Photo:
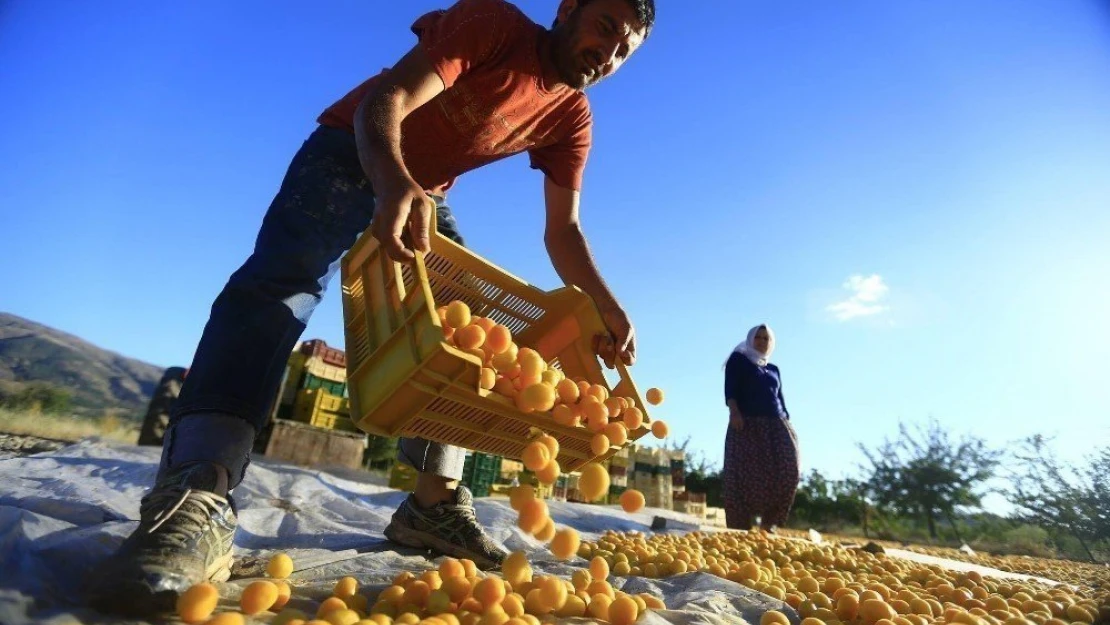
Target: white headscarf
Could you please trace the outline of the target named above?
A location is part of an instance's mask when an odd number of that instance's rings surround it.
[[[765,324],[761,324],[750,329],[745,340],[739,344],[734,348],[733,353],[739,353],[747,357],[750,361],[759,366],[766,366],[775,347],[775,335],[771,328]],[[760,328],[765,328],[768,335],[768,348],[766,353],[761,353],[755,348],[754,341]]]

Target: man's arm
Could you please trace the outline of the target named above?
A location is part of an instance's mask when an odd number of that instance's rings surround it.
[[[430,246],[429,225],[433,205],[419,184],[415,182],[404,164],[401,149],[401,123],[410,114],[444,90],[444,82],[435,70],[422,45],[418,43],[366,95],[355,112],[354,129],[360,163],[375,192],[376,202],[372,231],[394,260],[403,261],[414,259],[414,253],[406,248],[401,238],[406,225],[411,228],[415,249],[428,252]]]
[[[600,346],[603,358],[612,367],[613,355],[609,351],[614,348],[630,366],[635,361],[635,332],[628,317],[603,279],[590,252],[586,239],[581,229],[578,214],[579,192],[559,186],[545,175],[544,190],[546,209],[545,245],[554,268],[564,283],[578,287],[595,301],[617,345]]]

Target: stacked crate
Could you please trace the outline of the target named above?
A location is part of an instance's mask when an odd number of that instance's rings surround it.
[[[297,394],[293,407],[292,419],[322,428],[354,432],[359,431],[349,416],[349,400],[343,397],[331,394],[320,388],[314,389],[301,389]]]
[[[608,466],[611,485],[624,488],[628,487],[631,461],[633,450],[637,447],[634,445],[628,445],[612,456],[608,461]]]
[[[575,472],[566,474],[566,501],[573,502],[584,502],[584,498],[581,493],[579,484],[581,473],[579,472]],[[592,503],[596,502],[588,502]]]
[[[627,490],[628,487],[611,484],[609,490],[607,499],[609,504],[613,505],[615,504],[619,504],[621,495]]]
[[[674,503],[674,511],[683,512],[702,519],[706,518],[706,495],[703,493],[696,493],[684,491],[674,493],[673,499]]]
[[[334,433],[337,445],[346,437],[354,437],[362,442],[363,454],[367,448],[368,437],[350,420],[349,402],[346,398],[346,359],[343,351],[328,347],[324,341],[316,339],[303,342],[290,354],[270,415],[270,419],[257,438],[254,451],[302,463],[309,461],[290,456],[292,447],[282,441],[270,442],[274,436],[287,436],[294,432],[326,438]],[[304,459],[313,456],[308,447],[295,447]],[[299,422],[294,429],[292,422]]]
[[[668,510],[672,509],[673,486],[671,478],[670,455],[667,451],[661,449],[639,448],[634,453],[633,474],[630,485],[644,495],[646,506]]]
[[[552,488],[552,492],[551,499],[555,501],[567,501],[567,475],[564,474],[559,476]]]
[[[327,346],[323,340],[314,339],[302,343],[289,357],[274,412],[275,418],[295,420],[322,428],[349,431],[358,431],[350,417],[349,402],[346,398],[346,360],[344,352]]]
[[[524,466],[522,462],[502,457],[500,475],[500,482],[505,483],[510,483],[515,479],[520,480],[520,475],[524,470]]]
[[[461,483],[469,489],[475,497],[486,497],[490,495],[491,488],[496,482],[500,476],[501,470],[502,458],[498,456],[476,452],[468,452],[466,456]]]
[[[681,450],[670,451],[670,470],[673,492],[676,493],[685,492],[685,452]]]

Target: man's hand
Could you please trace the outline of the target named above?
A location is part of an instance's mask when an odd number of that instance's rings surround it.
[[[633,366],[636,356],[635,331],[626,312],[617,305],[612,305],[601,308],[602,318],[609,332],[609,336],[595,337],[595,351],[609,368],[614,368],[617,356],[628,366]]]
[[[430,224],[434,203],[416,183],[410,179],[400,177],[395,184],[391,184],[379,194],[376,200],[375,214],[371,224],[372,233],[385,249],[390,258],[399,262],[412,261],[415,257],[414,250],[425,252],[430,251]],[[404,237],[406,230],[411,237],[412,248],[407,245]]]
[[[354,117],[354,131],[359,162],[375,193],[376,203],[371,229],[373,235],[384,247],[390,258],[400,262],[410,261],[416,258],[413,249],[427,252],[430,245],[430,222],[434,204],[412,177],[404,164],[401,148],[401,123],[407,116],[442,92],[445,86],[421,45],[417,44],[362,98]],[[411,236],[411,248],[405,242],[405,233]]]
[[[609,332],[609,336],[596,336],[593,340],[594,351],[598,354],[609,368],[614,368],[617,356],[629,367],[635,362],[635,332],[627,313],[620,306],[600,275],[581,229],[578,217],[579,192],[559,186],[549,178],[545,177],[544,190],[547,213],[545,232],[545,243],[554,268],[566,284],[577,286],[596,302]]]

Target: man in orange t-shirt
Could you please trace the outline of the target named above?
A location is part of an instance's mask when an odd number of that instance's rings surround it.
[[[561,0],[552,29],[542,28],[505,0],[461,0],[448,9],[425,14],[411,26],[420,41],[391,68],[363,83],[319,115],[319,126],[298,150],[262,223],[254,251],[216,298],[164,439],[162,459],[153,489],[143,499],[139,527],[104,566],[90,596],[97,606],[141,613],[172,607],[178,594],[199,581],[227,578],[237,520],[229,491],[242,481],[256,434],[265,424],[287,360],[346,251],[368,227],[395,261],[412,261],[415,250],[428,251],[430,216],[435,209],[440,233],[463,243],[444,198],[459,175],[507,156],[527,151],[532,167],[544,172],[545,244],[554,267],[565,282],[581,288],[597,302],[613,341],[603,341],[602,356],[610,365],[617,356],[631,365],[636,354],[633,325],[595,266],[578,220],[579,193],[591,140],[592,116],[583,90],[615,72],[645,40],[654,23],[654,0]],[[485,534],[475,518],[471,493],[459,485],[465,450],[418,439],[403,439],[399,458],[420,471],[416,488],[396,512],[384,533],[395,543],[473,560],[483,568],[497,567],[506,553]]]

